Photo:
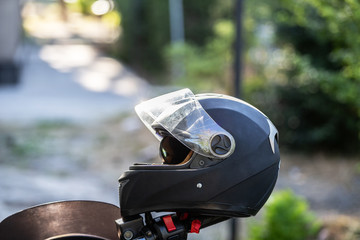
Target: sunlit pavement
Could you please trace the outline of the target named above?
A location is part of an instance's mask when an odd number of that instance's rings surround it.
[[[18,86],[4,87],[0,88],[0,121],[23,122],[43,120],[94,121],[104,119],[130,109],[150,92],[149,86],[145,81],[134,74],[114,59],[102,56],[95,48],[89,45],[81,45],[72,44],[68,45],[46,45],[42,47],[30,46],[23,47],[21,55],[23,65],[20,80]]]

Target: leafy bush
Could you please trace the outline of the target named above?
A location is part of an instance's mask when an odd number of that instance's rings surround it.
[[[248,4],[250,9],[247,13],[253,17],[255,23],[247,25],[248,31],[255,35],[256,29],[266,26],[273,30],[267,42],[253,42],[249,53],[250,67],[253,71],[250,77],[249,86],[245,86],[248,100],[261,109],[265,109],[265,113],[273,119],[281,134],[281,145],[286,145],[296,150],[326,150],[346,152],[358,152],[360,143],[360,70],[360,3],[348,0],[344,1],[336,0],[330,1],[308,0],[303,1],[289,0],[261,1],[255,0]]]
[[[215,37],[211,39],[202,47],[198,47],[192,44],[186,44],[172,45],[167,48],[166,55],[169,63],[173,64],[175,63],[183,64],[183,71],[181,76],[175,77],[176,84],[185,86],[202,91],[218,89],[225,89],[229,84],[229,71],[232,61],[231,46],[233,42],[234,34],[234,25],[229,20],[219,20],[214,26]]]
[[[344,1],[339,0],[329,1],[308,0],[304,1],[282,0],[277,12],[282,12],[282,19],[278,19],[276,28],[277,42],[279,46],[286,44],[292,44],[298,55],[308,58],[310,66],[316,69],[322,78],[319,84],[322,89],[326,94],[333,95],[336,100],[343,103],[354,104],[360,117],[360,98],[358,97],[360,93],[360,27],[360,3],[356,1],[352,1],[348,0]]]
[[[67,3],[67,6],[73,11],[80,12],[85,15],[92,15],[91,9],[91,5],[97,0],[78,0],[76,1]]]
[[[136,0],[132,1],[124,0],[117,0],[116,3],[117,8],[121,15],[121,20],[122,34],[118,44],[118,57],[132,65],[134,67],[146,70],[150,72],[156,72],[164,67],[164,62],[161,55],[162,49],[170,40],[169,26],[168,1],[150,1]]]
[[[281,53],[283,59],[270,68],[272,72],[269,76],[273,75],[272,84],[263,82],[259,84],[250,83],[247,87],[248,91],[247,96],[248,100],[265,112],[274,122],[281,134],[280,142],[282,146],[286,146],[296,150],[301,150],[316,151],[320,150],[333,151],[339,151],[349,153],[354,153],[359,150],[360,138],[359,139],[360,128],[357,101],[346,101],[328,90],[329,85],[335,84],[339,84],[337,93],[340,94],[340,88],[346,88],[347,81],[341,77],[338,73],[333,73],[315,68],[311,64],[309,60],[296,54],[293,50],[286,50]],[[350,89],[341,91],[349,95],[351,99],[353,92],[359,89]],[[275,61],[273,56],[267,61]]]
[[[308,208],[307,202],[303,199],[297,196],[292,191],[288,190],[274,193],[270,198],[268,202],[265,206],[265,211],[263,221],[259,223],[253,223],[250,225],[249,240],[300,240],[313,239],[319,230],[320,229],[320,225]]]
[[[169,1],[120,0],[116,0],[117,7],[121,14],[122,18],[121,26],[122,28],[122,35],[118,45],[120,49],[119,55],[122,59],[141,70],[151,74],[155,75],[164,70],[166,65],[164,59],[163,52],[166,46],[170,45]],[[199,1],[183,0],[184,16],[184,28],[186,41],[190,42],[196,46],[201,45],[213,36],[212,25],[214,18],[211,11],[216,7],[217,0]]]

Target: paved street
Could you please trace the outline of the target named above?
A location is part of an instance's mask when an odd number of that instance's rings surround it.
[[[132,108],[139,99],[145,97],[149,90],[148,84],[128,70],[120,63],[113,59],[101,55],[94,47],[87,45],[46,45],[42,47],[28,46],[22,49],[22,58],[23,68],[19,85],[15,87],[0,88],[0,121],[23,122],[42,120],[60,119],[74,121],[86,121],[99,120]]]

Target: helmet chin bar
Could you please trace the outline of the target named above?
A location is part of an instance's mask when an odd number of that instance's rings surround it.
[[[187,233],[199,233],[200,229],[204,228],[229,219],[228,217],[215,217],[184,213],[171,214],[155,218],[152,217],[151,213],[145,213],[144,219],[139,215],[129,218],[116,220],[116,223],[118,231],[118,235],[121,240],[187,240]]]

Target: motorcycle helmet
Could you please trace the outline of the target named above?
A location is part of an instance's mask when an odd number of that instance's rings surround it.
[[[145,125],[160,141],[160,155],[163,161],[159,164],[154,163],[148,164],[144,163],[132,165],[119,179],[120,187],[120,205],[122,217],[129,217],[148,212],[184,212],[210,216],[227,217],[247,217],[256,214],[264,204],[272,192],[278,175],[280,164],[280,155],[278,145],[278,132],[270,120],[260,111],[246,102],[233,97],[217,94],[202,94],[194,95],[188,88],[163,95],[139,104],[135,108],[138,115]]]

